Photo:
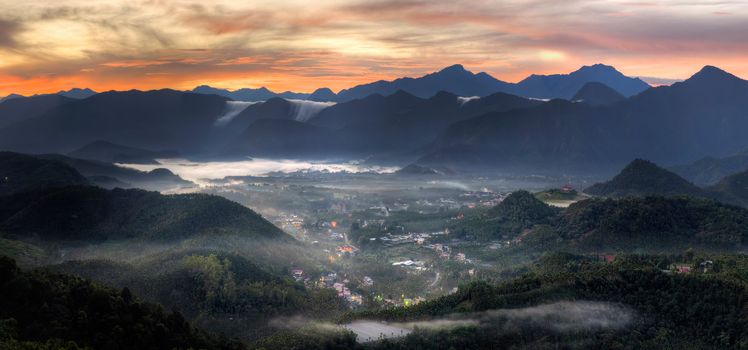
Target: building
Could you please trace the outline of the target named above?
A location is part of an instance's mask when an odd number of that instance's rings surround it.
[[[703,273],[705,273],[709,272],[713,270],[713,266],[714,264],[712,260],[704,260],[706,261],[702,261],[699,265],[699,271]]]
[[[671,270],[675,271],[677,273],[686,274],[691,273],[691,266],[687,264],[674,264],[672,265],[671,266]]]

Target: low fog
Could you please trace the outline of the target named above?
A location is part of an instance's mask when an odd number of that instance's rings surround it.
[[[315,171],[359,173],[364,172],[390,173],[396,171],[396,167],[371,166],[352,163],[323,163],[307,161],[268,159],[255,158],[250,160],[222,162],[195,162],[182,159],[159,159],[160,164],[123,164],[124,166],[144,171],[148,171],[158,168],[166,168],[183,178],[199,184],[206,184],[207,179],[219,179],[230,176],[264,176],[270,173],[277,172],[290,173],[300,171]]]

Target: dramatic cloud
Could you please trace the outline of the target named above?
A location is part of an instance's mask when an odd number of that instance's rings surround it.
[[[20,26],[17,22],[0,18],[0,47],[14,47],[17,43],[14,37],[15,34],[20,30]]]
[[[712,0],[689,1],[667,0],[648,2],[617,0],[576,0],[551,2],[536,0],[318,0],[311,4],[301,0],[273,0],[234,1],[150,0],[94,2],[82,0],[24,1],[0,0],[0,62],[0,94],[50,92],[77,86],[88,86],[98,90],[167,87],[186,89],[204,83],[229,88],[266,86],[275,90],[311,91],[324,85],[335,90],[374,80],[425,74],[454,63],[461,63],[471,70],[486,71],[503,80],[516,81],[531,73],[558,73],[572,71],[582,65],[601,62],[614,65],[628,75],[652,77],[650,82],[686,78],[705,64],[715,65],[744,77],[748,76],[748,40],[748,4],[744,1]]]

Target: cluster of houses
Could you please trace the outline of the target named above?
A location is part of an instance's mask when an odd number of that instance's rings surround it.
[[[448,235],[450,230],[446,228],[442,231],[426,232],[422,232],[418,233],[412,232],[407,233],[398,235],[388,234],[384,236],[380,237],[375,237],[369,239],[372,241],[381,240],[386,246],[390,246],[402,244],[407,243],[414,243],[419,245],[423,245],[429,239],[436,236]]]
[[[464,205],[471,209],[479,206],[488,207],[492,207],[498,205],[506,196],[506,194],[499,193],[493,192],[485,188],[480,191],[472,191],[466,192],[460,195],[460,199],[464,202]]]
[[[467,258],[465,254],[461,252],[457,252],[456,254],[452,255],[452,249],[450,246],[439,243],[424,245],[424,247],[434,250],[438,254],[440,258],[446,260],[451,260],[453,257],[455,261],[467,263],[472,263],[473,261]]]
[[[339,281],[337,273],[333,272],[322,274],[316,282],[312,282],[309,278],[304,278],[302,269],[293,269],[291,272],[293,277],[298,281],[303,281],[307,287],[312,287],[334,289],[339,297],[343,298],[348,302],[351,307],[357,307],[363,305],[363,297],[361,294],[352,292],[345,284],[351,282],[346,279]],[[373,280],[368,277],[364,277],[364,284],[371,283],[368,285],[373,285]]]

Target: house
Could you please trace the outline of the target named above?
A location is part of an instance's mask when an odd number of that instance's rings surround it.
[[[672,264],[671,266],[671,270],[675,271],[677,273],[686,274],[691,273],[691,266],[687,264]]]
[[[466,259],[466,255],[463,253],[457,253],[456,256],[456,260],[459,261],[464,262]]]
[[[356,250],[357,249],[352,246],[348,245],[340,245],[342,246],[338,246],[336,249],[339,254],[350,253],[354,253]]]
[[[699,265],[699,271],[703,273],[706,273],[713,270],[713,266],[714,264],[712,260],[704,260],[706,261],[702,261]]]
[[[363,284],[366,286],[371,286],[375,283],[374,282],[372,278],[368,276],[364,276],[363,279]]]

